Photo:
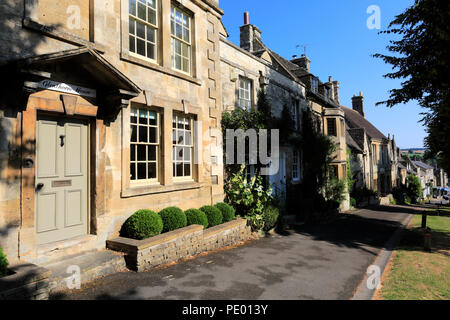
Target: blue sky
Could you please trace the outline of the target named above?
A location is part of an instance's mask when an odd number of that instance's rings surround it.
[[[366,22],[370,15],[366,9],[372,5],[378,5],[381,11],[381,30],[385,29],[394,16],[402,12],[415,1],[411,0],[344,0],[340,1],[324,0],[319,1],[305,0],[280,0],[276,1],[260,0],[219,0],[219,5],[225,12],[223,21],[233,43],[239,44],[239,28],[243,23],[243,11],[250,11],[250,23],[259,27],[262,32],[262,39],[267,46],[285,58],[291,59],[294,54],[300,56],[303,52],[303,48],[296,48],[297,45],[308,45],[306,52],[311,61],[311,71],[325,81],[331,76],[340,82],[340,100],[343,105],[351,107],[351,97],[362,91],[365,98],[365,115],[384,135],[394,134],[398,146],[402,148],[423,147],[423,139],[426,134],[422,123],[418,123],[424,110],[414,102],[389,108],[385,106],[375,106],[376,102],[387,99],[389,89],[400,87],[401,80],[386,79],[381,76],[391,71],[391,67],[379,59],[370,56],[375,53],[386,53],[386,46],[391,38],[387,35],[379,35],[376,29],[370,30],[367,26]]]

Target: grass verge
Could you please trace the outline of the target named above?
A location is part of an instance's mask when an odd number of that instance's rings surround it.
[[[428,216],[427,225],[431,230],[431,252],[427,252],[423,249],[424,239],[424,234],[421,228],[421,215],[414,216],[407,229],[403,231],[401,239],[394,253],[393,259],[384,273],[380,289],[374,299],[395,300],[450,300],[450,215],[445,214],[438,216]]]

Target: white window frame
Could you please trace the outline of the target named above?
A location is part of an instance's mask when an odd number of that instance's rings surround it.
[[[193,181],[194,160],[193,162],[194,152],[194,143],[195,139],[194,130],[194,120],[192,116],[188,116],[178,113],[174,113],[172,121],[172,172],[174,181]],[[182,163],[182,169],[183,175],[177,177],[177,165]],[[184,175],[186,163],[190,165],[190,175]],[[187,161],[184,156],[185,149],[189,149],[189,158]],[[186,144],[186,133],[190,133],[190,141]],[[183,128],[179,128],[180,119],[183,119]],[[183,152],[181,156],[177,151],[178,148],[182,148]],[[186,124],[189,124],[190,129],[186,131]],[[182,137],[182,140],[179,138]]]
[[[172,4],[171,9],[171,14],[170,18],[171,28],[170,32],[171,38],[171,61],[172,69],[185,74],[190,75],[192,68],[192,26],[193,20],[191,15],[184,10]],[[176,31],[178,25],[181,30],[181,37],[177,36]],[[180,59],[180,69],[176,65],[176,59],[178,56]],[[177,43],[180,47],[180,52],[176,52]],[[182,69],[184,64],[187,66],[187,70]],[[183,46],[185,46],[185,53],[183,56]],[[176,20],[179,15],[181,17],[180,21]]]
[[[135,107],[131,107],[130,114],[130,164],[129,162],[130,170],[130,185],[140,185],[155,184],[159,183],[160,159],[161,137],[161,113],[151,109]],[[138,164],[145,164],[146,168],[146,179],[138,179]],[[139,141],[140,127],[147,127],[147,142],[143,141]],[[148,178],[149,171],[148,168],[151,163],[155,163],[156,177],[154,178]],[[145,160],[138,160],[138,146],[145,146]],[[147,112],[147,124],[140,124],[139,121],[141,112]],[[155,156],[155,160],[150,160],[148,147],[156,147]],[[155,132],[156,142],[150,142],[150,134],[151,128],[156,128],[156,134]],[[150,114],[153,113],[156,115],[156,125],[150,124]],[[136,126],[136,141],[132,141],[133,137],[133,126]],[[132,169],[133,165],[135,166],[134,171],[135,179],[132,179]],[[136,123],[132,122],[133,115],[136,115],[137,120]],[[133,152],[134,154],[134,161],[133,158]]]
[[[239,107],[245,110],[249,110],[252,106],[252,90],[253,84],[251,79],[244,77],[240,76],[239,78],[238,99],[239,103]]]
[[[301,180],[301,155],[300,151],[296,150],[293,151],[292,166],[292,180],[297,182]]]
[[[128,24],[129,26],[128,31],[129,51],[130,55],[156,63],[158,58],[158,46],[159,14],[159,0],[153,0],[155,5],[154,8],[150,6],[146,0],[133,0],[136,4],[135,11],[136,9],[134,16],[131,12],[130,0],[128,0]],[[145,56],[137,52],[137,48],[138,40],[144,41],[145,48]],[[145,39],[137,36],[137,25],[140,24],[144,26],[145,34]],[[145,20],[138,16],[138,11],[139,5],[145,6],[146,16]],[[154,58],[148,57],[147,53],[149,44],[153,45],[154,51]],[[148,35],[147,30],[148,28],[152,29],[154,33],[154,42],[147,39]],[[148,12],[154,12],[155,18],[154,24],[148,21]],[[132,49],[131,42],[134,37],[134,52]],[[134,31],[134,34],[131,32],[133,27]]]

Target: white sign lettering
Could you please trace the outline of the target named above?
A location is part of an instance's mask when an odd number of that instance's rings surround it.
[[[70,84],[63,83],[50,80],[44,80],[37,83],[40,88],[61,92],[75,94],[77,95],[91,97],[96,97],[96,90],[94,89],[86,88]]]

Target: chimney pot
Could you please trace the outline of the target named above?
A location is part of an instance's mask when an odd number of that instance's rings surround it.
[[[247,11],[248,12],[244,12],[244,25],[248,25],[249,23],[249,12]]]
[[[297,58],[297,55],[294,55],[292,56],[294,60],[295,59]]]
[[[329,82],[332,83],[333,81],[332,76],[329,76]]]

